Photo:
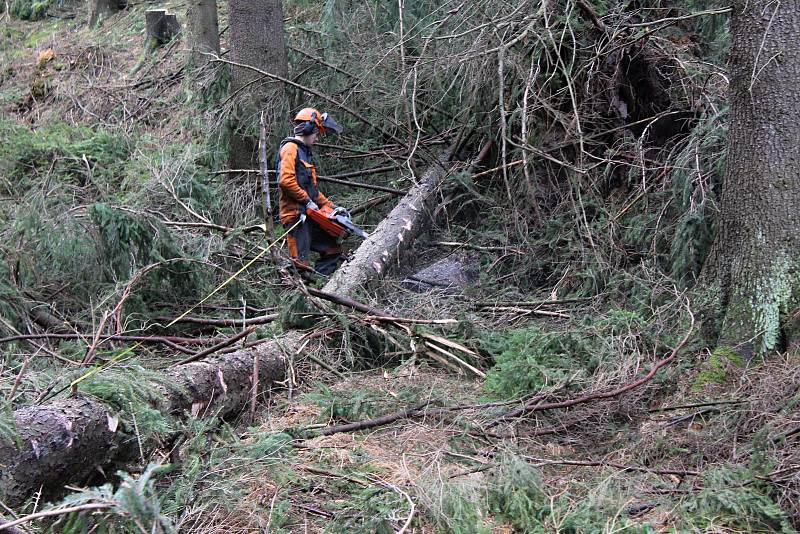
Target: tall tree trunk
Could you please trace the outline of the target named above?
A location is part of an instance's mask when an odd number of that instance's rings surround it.
[[[800,3],[765,0],[736,0],[733,4],[730,94],[731,119],[726,173],[722,191],[718,232],[700,279],[708,299],[704,315],[706,333],[719,334],[719,345],[729,346],[748,358],[780,346],[781,321],[798,303],[800,289],[800,116]]]
[[[284,39],[282,1],[278,0],[229,0],[230,47],[232,59],[236,62],[245,64],[287,78],[288,68]],[[236,96],[236,101],[230,145],[230,168],[235,169],[256,169],[258,160],[257,147],[259,118],[261,110],[265,110],[268,125],[286,120],[288,110],[285,103],[284,88],[276,82],[265,79],[258,73],[248,69],[233,67],[230,93]]]
[[[187,23],[192,64],[198,67],[206,65],[209,59],[208,54],[220,54],[220,48],[217,5],[216,0],[189,0],[187,7]]]
[[[94,27],[102,22],[106,18],[111,15],[124,8],[127,3],[125,0],[89,0],[89,26]]]

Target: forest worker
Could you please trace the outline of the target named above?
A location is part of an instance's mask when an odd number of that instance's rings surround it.
[[[288,233],[287,241],[293,264],[305,275],[313,275],[313,270],[323,275],[329,275],[335,271],[342,256],[342,249],[336,239],[325,232],[314,222],[305,216],[306,209],[318,209],[328,204],[335,210],[339,209],[317,188],[317,176],[311,149],[320,136],[330,130],[340,134],[343,128],[326,113],[321,113],[315,108],[304,108],[298,112],[294,119],[294,136],[284,139],[280,144],[276,164],[280,192],[279,213],[281,223],[288,229],[301,222]],[[312,250],[320,254],[312,271],[310,264],[309,257]]]

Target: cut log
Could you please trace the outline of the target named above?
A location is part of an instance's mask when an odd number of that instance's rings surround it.
[[[45,406],[29,406],[15,411],[14,418],[19,434],[19,443],[0,442],[0,500],[11,506],[18,505],[42,488],[44,497],[52,497],[62,493],[64,484],[84,482],[100,469],[113,461],[130,459],[130,445],[116,428],[114,415],[99,401],[83,396],[55,400]],[[180,419],[191,413],[217,413],[225,415],[240,412],[249,398],[254,358],[259,358],[259,383],[262,391],[283,378],[285,371],[284,349],[291,350],[297,346],[298,334],[291,333],[282,337],[280,342],[269,342],[252,349],[234,352],[208,361],[196,362],[169,369],[166,373],[167,381],[177,387],[168,389],[159,385],[155,386],[164,394],[160,409],[166,415]]]
[[[334,273],[323,288],[325,292],[354,297],[357,289],[383,277],[392,265],[397,262],[403,251],[407,249],[422,232],[431,219],[432,210],[435,194],[444,179],[448,175],[450,151],[441,156],[440,161],[429,168],[422,178],[358,248],[353,258]]]
[[[181,31],[181,27],[175,14],[170,14],[165,10],[147,10],[145,14],[146,20],[146,32],[148,45],[155,46],[166,44],[173,40]]]

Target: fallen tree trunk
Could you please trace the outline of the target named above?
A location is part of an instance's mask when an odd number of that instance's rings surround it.
[[[18,443],[0,442],[0,500],[11,506],[18,505],[41,489],[45,498],[59,495],[65,483],[81,483],[115,460],[129,458],[130,451],[124,435],[116,430],[116,417],[100,402],[84,395],[57,400],[44,406],[28,406],[15,411],[14,419],[19,435]],[[175,385],[174,389],[158,386],[164,395],[160,409],[166,415],[180,419],[191,413],[211,413],[225,415],[239,412],[246,404],[252,384],[253,358],[259,358],[259,383],[261,391],[283,378],[285,371],[283,349],[293,350],[299,335],[291,333],[282,337],[280,342],[269,342],[253,349],[238,351],[207,361],[195,362],[169,369],[166,373],[167,382]]]
[[[323,291],[345,297],[354,296],[357,289],[385,276],[391,265],[398,262],[403,251],[408,249],[431,221],[436,194],[451,168],[449,162],[454,146],[440,155],[440,160],[430,167],[419,182],[407,194],[361,245],[356,252],[354,257],[334,273],[323,288]],[[468,173],[487,158],[493,142],[489,140],[484,145],[478,155],[469,167]]]
[[[447,162],[451,156],[448,150],[438,162],[430,167],[419,182],[407,194],[361,245],[357,250],[354,257],[334,273],[324,287],[323,291],[343,296],[353,296],[358,288],[383,277],[391,265],[397,261],[403,250],[407,249],[422,232],[431,218],[432,206],[436,192],[448,173],[450,166]]]

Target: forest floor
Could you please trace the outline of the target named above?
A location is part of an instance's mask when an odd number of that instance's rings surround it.
[[[456,320],[453,325],[392,326],[349,312],[334,314],[303,308],[290,319],[307,327],[304,351],[291,356],[288,379],[263,399],[252,422],[247,414],[221,423],[213,414],[202,414],[171,429],[180,438],[167,440],[130,472],[141,472],[148,463],[173,464],[173,470],[156,478],[151,496],[182,533],[265,532],[493,532],[792,532],[788,518],[798,519],[800,356],[796,352],[749,364],[724,351],[710,351],[690,341],[680,346],[690,322],[682,293],[655,278],[635,281],[652,316],[609,294],[564,302],[557,300],[578,285],[579,274],[569,270],[537,288],[516,286],[513,277],[520,265],[535,261],[536,249],[470,250],[466,242],[478,234],[480,245],[506,246],[502,234],[460,229],[455,224],[438,227],[412,250],[405,264],[363,301],[403,318]],[[63,164],[73,180],[76,167],[92,167],[82,181],[70,184],[64,203],[47,207],[54,218],[83,213],[91,202],[115,203],[139,212],[175,207],[178,192],[155,194],[143,175],[188,173],[186,162],[175,164],[163,146],[189,145],[196,133],[199,97],[185,77],[182,41],[143,54],[143,6],[136,5],[96,30],[85,29],[81,20],[7,21],[0,30],[0,121],[2,170],[11,170],[20,128],[49,137],[35,139],[49,162],[28,161],[28,184],[8,182],[1,204],[8,248],[24,220],[13,205],[49,196],[49,179]],[[468,284],[455,290],[409,288],[405,278],[453,252],[472,274]],[[55,129],[67,124],[126,139],[125,161],[108,161],[108,177],[94,149]],[[255,177],[234,185],[219,210],[221,222],[240,223],[236,215],[255,215]],[[61,370],[34,360],[21,387],[22,400],[35,398]],[[9,393],[29,346],[3,346],[2,393]],[[408,416],[364,430],[315,435],[324,428],[412,409]],[[341,157],[345,149],[334,147],[324,153],[330,173],[354,170],[366,163]],[[677,357],[651,379],[627,392],[600,397],[640,378],[675,349]],[[594,394],[598,397],[568,408],[533,412],[535,405]],[[175,355],[157,350],[139,357],[151,370],[163,367]],[[333,188],[349,206],[370,200],[369,194]],[[213,235],[196,248],[223,248],[238,239]],[[79,293],[65,290],[63,310],[78,309]],[[447,339],[443,352],[426,348],[427,335]],[[276,283],[276,308],[291,300],[289,291]],[[380,219],[380,209],[358,221],[370,230]],[[452,358],[455,354],[488,375],[478,376]],[[61,279],[40,287],[55,300]],[[260,337],[276,336],[281,327],[263,327]],[[76,145],[61,153],[47,147],[63,142]],[[438,246],[436,241],[465,243],[464,247]],[[190,245],[198,234],[178,233]],[[250,250],[238,243],[237,259]],[[82,318],[90,324],[96,308]]]

